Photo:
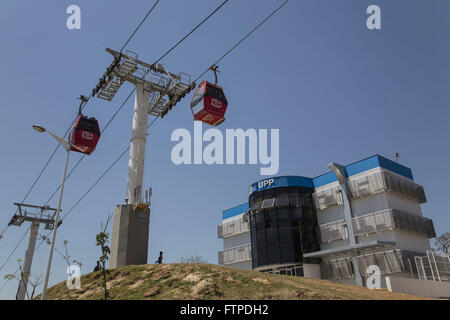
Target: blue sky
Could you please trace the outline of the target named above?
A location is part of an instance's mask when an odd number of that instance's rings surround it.
[[[438,234],[450,231],[448,171],[450,103],[450,22],[448,18],[450,3],[446,1],[291,0],[285,7],[221,63],[220,83],[226,91],[229,105],[226,122],[219,128],[224,132],[226,128],[280,129],[280,175],[316,176],[327,171],[327,164],[332,161],[347,164],[377,153],[391,159],[399,151],[401,163],[411,168],[416,182],[424,186],[428,202],[422,205],[424,216],[432,218]],[[20,202],[56,145],[49,136],[37,134],[30,126],[38,122],[62,136],[76,115],[79,94],[88,95],[111,61],[111,56],[103,50],[107,47],[119,50],[153,2],[133,0],[45,1],[2,0],[0,6],[0,24],[1,104],[0,134],[3,138],[0,166],[0,228],[6,225],[15,210],[14,202]],[[199,255],[216,264],[221,243],[216,234],[223,210],[246,201],[248,185],[261,179],[257,165],[177,166],[170,161],[172,131],[179,128],[193,129],[189,95],[162,120],[158,120],[150,130],[147,147],[144,187],[153,187],[149,248],[149,262],[155,261],[160,250],[165,251],[165,262],[175,262],[181,257]],[[161,62],[172,72],[185,72],[196,78],[248,31],[280,4],[280,0],[230,1],[210,20]],[[63,240],[68,240],[72,258],[83,258],[83,272],[91,272],[100,253],[94,242],[101,223],[125,197],[128,160],[126,156],[65,220],[58,233],[57,246],[61,249]],[[221,1],[203,0],[163,0],[126,48],[138,53],[142,60],[152,63],[214,9]],[[68,210],[128,145],[131,132],[133,98],[126,105],[102,136],[96,152],[83,161],[67,183],[63,201],[63,210]],[[26,202],[42,205],[60,183],[65,155],[60,149]],[[85,111],[105,124],[133,88],[126,83],[111,103],[93,98]],[[0,242],[0,263],[5,260],[28,226],[10,227]],[[372,4],[380,5],[382,12],[382,30],[371,31],[366,28],[366,8]],[[82,13],[82,30],[66,29],[66,8],[73,4],[80,5]],[[43,246],[36,251],[32,272],[44,276],[49,246]],[[50,285],[65,280],[65,262],[55,255]],[[16,270],[16,259],[23,258],[27,237],[0,274],[2,287],[3,276]],[[13,299],[18,283],[10,282],[0,293],[0,299]],[[71,165],[78,161],[80,154],[71,155]],[[213,75],[207,74],[206,79],[213,80]],[[50,204],[56,206],[56,196]]]

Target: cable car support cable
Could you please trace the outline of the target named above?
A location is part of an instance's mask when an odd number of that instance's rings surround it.
[[[160,61],[165,57],[174,49],[180,44],[194,32],[202,25],[212,16],[224,6],[229,0],[226,0],[213,11],[201,22],[172,47],[158,59],[155,61],[154,65],[158,63]]]
[[[244,41],[255,31],[274,15],[276,13],[284,6],[290,1],[286,0],[268,16],[263,20],[254,28],[248,33],[230,49],[221,57],[201,74],[194,80],[196,82],[201,78],[209,71],[214,67],[218,65],[219,61],[220,62],[230,53]]]

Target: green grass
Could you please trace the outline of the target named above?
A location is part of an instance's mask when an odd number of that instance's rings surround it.
[[[393,294],[384,289],[380,290],[375,290],[349,285],[335,283],[330,281],[280,275],[275,275],[208,264],[163,264],[161,265],[148,265],[128,266],[111,270],[108,276],[108,286],[111,299],[126,300],[158,299],[169,300],[206,300],[210,299],[247,300],[277,299],[282,300],[292,299],[309,300],[313,299],[334,300],[365,300],[420,299],[422,298],[401,294]],[[81,299],[86,300],[98,300],[103,298],[103,292],[101,286],[101,271],[81,276],[81,290],[69,290],[64,282],[50,288],[47,295],[48,299],[63,300]]]

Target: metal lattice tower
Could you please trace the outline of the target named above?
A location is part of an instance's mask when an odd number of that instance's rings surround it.
[[[148,114],[163,118],[170,110],[196,86],[195,82],[191,82],[191,78],[188,74],[182,73],[175,74],[168,71],[160,64],[158,63],[152,65],[139,60],[136,53],[129,51],[125,53],[120,53],[108,48],[105,50],[114,57],[114,61],[109,67],[106,74],[100,80],[94,91],[98,93],[97,97],[108,101],[112,100],[122,85],[127,81],[136,86],[136,93],[132,134],[130,146],[130,156],[126,198],[130,203],[137,204],[141,202],[144,161],[147,127]]]
[[[147,125],[149,115],[162,118],[197,85],[191,81],[190,76],[184,73],[171,73],[160,64],[156,63],[152,65],[139,60],[137,54],[130,51],[123,53],[109,49],[105,50],[115,58],[113,62],[108,68],[106,73],[100,80],[92,95],[97,94],[98,98],[111,101],[125,82],[130,82],[136,87],[129,160],[126,199],[124,205],[118,205],[115,210],[111,241],[111,256],[109,266],[111,268],[134,264],[147,264],[150,215],[150,192],[146,193],[146,200],[142,202],[144,164],[148,125]]]
[[[38,206],[19,203],[14,203],[18,208],[18,214],[14,214],[9,223],[9,225],[20,226],[25,222],[31,222],[30,232],[30,236],[27,249],[25,255],[24,263],[18,290],[16,297],[17,300],[24,300],[27,291],[27,286],[32,264],[38,231],[40,224],[45,224],[44,229],[52,231],[55,223],[55,217],[57,209],[51,208],[48,206]],[[58,226],[63,222],[59,219]]]
[[[144,88],[144,90],[150,92],[149,114],[163,118],[185,95],[195,88],[195,82],[191,82],[191,77],[185,73],[174,74],[166,70],[161,64],[157,63],[153,65],[140,61],[136,53],[128,51],[126,55],[108,48],[105,50],[112,55],[118,63],[110,65],[110,75],[106,76],[103,84],[99,87],[98,98],[111,101],[122,85],[127,81],[135,85],[141,84]]]

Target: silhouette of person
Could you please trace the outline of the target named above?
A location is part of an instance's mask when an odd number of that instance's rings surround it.
[[[94,272],[101,270],[101,266],[98,260],[97,263],[97,264],[94,269]]]
[[[161,264],[162,264],[163,256],[163,252],[161,251],[159,256],[156,262],[154,263]]]

